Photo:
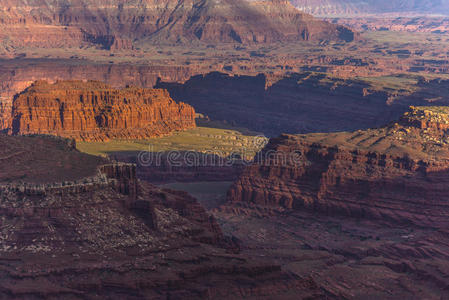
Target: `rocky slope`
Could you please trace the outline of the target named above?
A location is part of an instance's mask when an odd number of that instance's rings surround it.
[[[2,279],[0,283],[0,298],[29,299],[44,297],[48,299],[73,298],[141,298],[164,299],[171,298],[198,299],[275,296],[291,293],[304,297],[319,297],[324,295],[311,280],[281,271],[278,265],[267,262],[262,262],[237,254],[238,245],[223,235],[214,218],[208,215],[195,199],[185,193],[160,189],[137,180],[135,164],[111,164],[97,157],[89,157],[76,151],[69,142],[55,138],[34,136],[25,137],[0,135],[1,144],[9,147],[0,147],[0,154],[4,160],[0,167],[0,210],[2,217],[2,226],[0,230],[0,258]],[[32,164],[37,177],[23,178],[4,178],[11,172],[19,172],[22,165]],[[62,170],[73,176],[61,182],[58,173]],[[64,153],[79,164],[68,164]],[[50,169],[54,171],[41,178],[38,173],[44,174]],[[83,166],[87,168],[84,173],[79,171]],[[47,155],[47,159],[42,159],[43,152]],[[91,162],[84,164],[87,158]]]
[[[364,218],[371,218],[402,222],[406,222],[435,227],[443,227],[448,225],[449,203],[447,196],[449,151],[448,139],[449,119],[449,109],[445,107],[413,107],[398,122],[383,128],[352,132],[346,132],[327,134],[285,135],[272,139],[265,149],[260,153],[255,164],[247,168],[229,192],[228,200],[235,203],[249,203],[265,206],[282,207],[289,210],[309,209],[332,214],[339,213]]]
[[[183,103],[177,103],[171,99],[167,91],[156,89],[143,89],[131,87],[118,90],[100,82],[59,81],[51,85],[45,81],[38,81],[15,97],[12,107],[11,128],[12,134],[50,134],[88,141],[101,141],[113,138],[128,139],[134,139],[145,138],[167,134],[175,130],[181,130],[195,126],[195,113],[192,107]]]
[[[126,2],[115,0],[110,0],[99,3],[91,0],[75,1],[54,1],[50,2],[1,0],[0,21],[2,25],[0,37],[9,47],[78,47],[87,44],[96,44],[105,49],[118,48],[130,49],[135,41],[155,43],[174,43],[199,41],[210,43],[258,43],[306,40],[338,40],[353,41],[354,33],[346,28],[318,20],[297,10],[286,1],[273,0],[262,2],[251,2],[230,0],[220,1],[211,0],[199,1],[183,1],[173,0],[155,1],[151,0]]]

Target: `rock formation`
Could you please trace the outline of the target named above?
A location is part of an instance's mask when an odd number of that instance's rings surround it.
[[[26,299],[42,297],[49,299],[72,298],[141,298],[164,299],[170,298],[197,299],[233,299],[245,296],[260,297],[281,295],[288,292],[304,297],[320,297],[324,296],[314,282],[282,271],[278,265],[238,255],[238,243],[224,236],[214,218],[206,213],[194,198],[183,192],[164,190],[137,180],[135,165],[109,162],[104,159],[83,154],[75,150],[73,141],[47,136],[14,136],[0,135],[0,154],[3,161],[0,165],[0,211],[2,218],[2,225],[0,229],[0,262],[2,266],[2,279],[0,283],[0,298]],[[8,174],[18,174],[25,165],[33,167],[34,177],[7,178]],[[72,177],[60,178],[61,170]]]
[[[12,114],[11,129],[13,134],[52,134],[87,141],[102,141],[114,138],[127,139],[138,139],[152,137],[170,133],[175,130],[181,130],[195,126],[195,113],[192,107],[183,103],[177,103],[171,99],[167,91],[156,89],[143,89],[132,87],[118,90],[99,82],[90,81],[86,82],[78,81],[60,81],[53,84],[39,81],[15,97],[12,108]]]
[[[148,0],[137,3],[127,3],[115,0],[110,0],[100,4],[92,0],[74,1],[55,1],[51,3],[45,3],[38,1],[30,1],[23,3],[17,1],[1,0],[0,23],[2,27],[0,38],[15,47],[77,47],[90,43],[96,44],[105,49],[118,48],[128,49],[133,47],[131,41],[158,43],[200,42],[215,43],[258,43],[305,40],[338,40],[353,41],[355,33],[345,27],[328,23],[314,18],[297,10],[287,1],[272,0],[260,2],[252,2],[228,0],[222,1],[208,0],[200,2],[171,0],[157,1]]]
[[[437,100],[432,105],[447,105],[449,101],[442,87],[449,85],[448,81],[431,83],[418,82],[414,93],[396,91],[378,90],[367,82],[351,79],[345,79],[308,72],[279,76],[270,76],[263,74],[255,76],[233,76],[223,73],[213,72],[208,74],[194,76],[183,84],[158,82],[156,87],[167,89],[175,100],[181,100],[195,107],[196,111],[204,114],[215,120],[227,121],[232,124],[243,127],[272,136],[276,136],[282,133],[298,133],[321,132],[354,130],[380,126],[396,119],[404,113],[410,105],[429,105],[428,99]]]
[[[158,78],[178,82],[184,81],[197,72],[196,68],[192,66],[167,66],[161,65],[153,66],[119,65],[99,64],[73,59],[75,60],[25,60],[3,61],[0,65],[0,130],[8,128],[10,124],[11,107],[14,96],[27,88],[36,80],[45,80],[51,83],[61,80],[82,80],[89,79],[104,82],[115,88],[123,88],[127,85],[136,85],[145,88],[152,88],[156,83]]]
[[[449,202],[447,190],[449,174],[448,164],[449,160],[449,109],[445,107],[413,107],[398,122],[382,128],[362,131],[325,134],[293,135],[282,135],[272,140],[258,156],[255,164],[247,168],[229,192],[228,200],[235,203],[250,203],[263,206],[282,207],[289,210],[310,209],[330,214],[339,213],[364,218],[371,218],[402,222],[406,222],[435,227],[448,226]]]

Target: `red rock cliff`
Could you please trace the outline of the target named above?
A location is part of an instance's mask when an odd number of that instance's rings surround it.
[[[53,1],[48,3],[34,0],[23,3],[19,1],[1,0],[0,23],[0,39],[5,40],[5,44],[18,47],[29,46],[46,48],[51,47],[78,47],[87,43],[97,44],[106,49],[119,47],[132,48],[132,41],[140,41],[154,43],[173,43],[199,41],[210,43],[258,43],[309,40],[340,40],[353,41],[355,33],[345,27],[328,23],[314,18],[297,10],[286,1],[272,0],[260,2],[238,1],[233,0],[215,1],[206,0],[201,2],[193,1],[166,0],[160,1],[146,0],[136,3],[113,0],[100,2],[91,0],[73,1]]]
[[[165,90],[153,89],[141,89],[133,87],[119,90],[102,83],[93,81],[86,82],[78,81],[60,81],[50,85],[45,81],[35,83],[14,99],[12,109],[12,122],[11,126],[13,134],[50,134],[73,138],[77,140],[101,141],[113,138],[128,139],[136,139],[145,138],[167,134],[173,131],[194,127],[194,121],[195,113],[192,107],[183,103],[176,103]]]
[[[439,227],[448,225],[449,209],[448,187],[449,183],[449,147],[446,135],[448,131],[448,108],[412,108],[399,122],[384,128],[362,131],[327,134],[293,135],[283,135],[272,140],[260,154],[256,163],[247,168],[228,193],[228,201],[236,203],[249,203],[265,206],[281,206],[288,210],[305,208],[331,214],[338,213],[365,218],[372,218],[392,220],[396,222],[408,222]]]

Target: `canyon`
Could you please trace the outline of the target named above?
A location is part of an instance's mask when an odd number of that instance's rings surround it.
[[[449,7],[448,1],[269,0],[263,1],[209,0],[75,1],[0,0],[0,298],[10,299],[366,299],[446,299],[449,294],[448,184],[449,172],[449,80],[448,23],[445,15]]]
[[[100,141],[112,139],[141,139],[168,134],[176,130],[182,130],[195,127],[195,112],[192,107],[181,102],[177,103],[172,100],[167,91],[156,89],[143,89],[132,87],[118,90],[100,82],[90,81],[58,81],[53,84],[43,81],[37,81],[15,97],[12,105],[10,130],[12,134],[51,134],[86,141]]]
[[[49,136],[14,136],[0,135],[0,142],[8,147],[0,147],[0,155],[4,161],[0,167],[0,208],[2,219],[0,255],[2,279],[0,295],[7,298],[26,299],[37,297],[56,299],[63,297],[79,298],[104,297],[150,297],[156,299],[181,297],[185,299],[214,298],[232,299],[244,296],[256,299],[259,295],[298,295],[304,297],[320,297],[324,295],[312,280],[283,271],[276,264],[240,255],[237,243],[224,235],[213,217],[207,214],[194,198],[183,192],[161,189],[136,179],[136,165],[109,162],[105,159],[80,153],[74,147],[73,141]],[[45,176],[36,173],[31,177],[7,178],[8,174],[21,172],[20,165],[36,166],[41,163],[40,168],[32,168]],[[58,171],[62,171],[71,176],[62,181]],[[53,172],[46,173],[46,167],[52,167]],[[42,160],[43,152],[44,147],[47,160]],[[8,159],[11,155],[16,155],[14,160]]]
[[[241,242],[241,253],[277,260],[283,268],[301,277],[311,271],[313,280],[333,299],[364,299],[373,295],[385,299],[443,299],[448,296],[449,244],[447,232],[449,208],[447,196],[449,111],[448,107],[412,107],[402,117],[384,127],[350,132],[285,135],[270,139],[269,143],[256,157],[254,164],[246,168],[212,211],[225,232]]]

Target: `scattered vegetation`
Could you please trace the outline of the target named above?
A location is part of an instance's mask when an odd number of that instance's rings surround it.
[[[155,152],[175,150],[180,151],[193,151],[207,153],[214,153],[223,156],[227,156],[233,153],[237,153],[246,158],[252,158],[263,146],[266,139],[253,135],[249,135],[249,131],[243,134],[240,131],[228,129],[199,127],[185,131],[176,132],[171,135],[163,137],[144,140],[114,140],[106,142],[78,142],[77,147],[80,151],[95,155],[99,155],[104,156],[116,152],[139,151],[148,151]]]

